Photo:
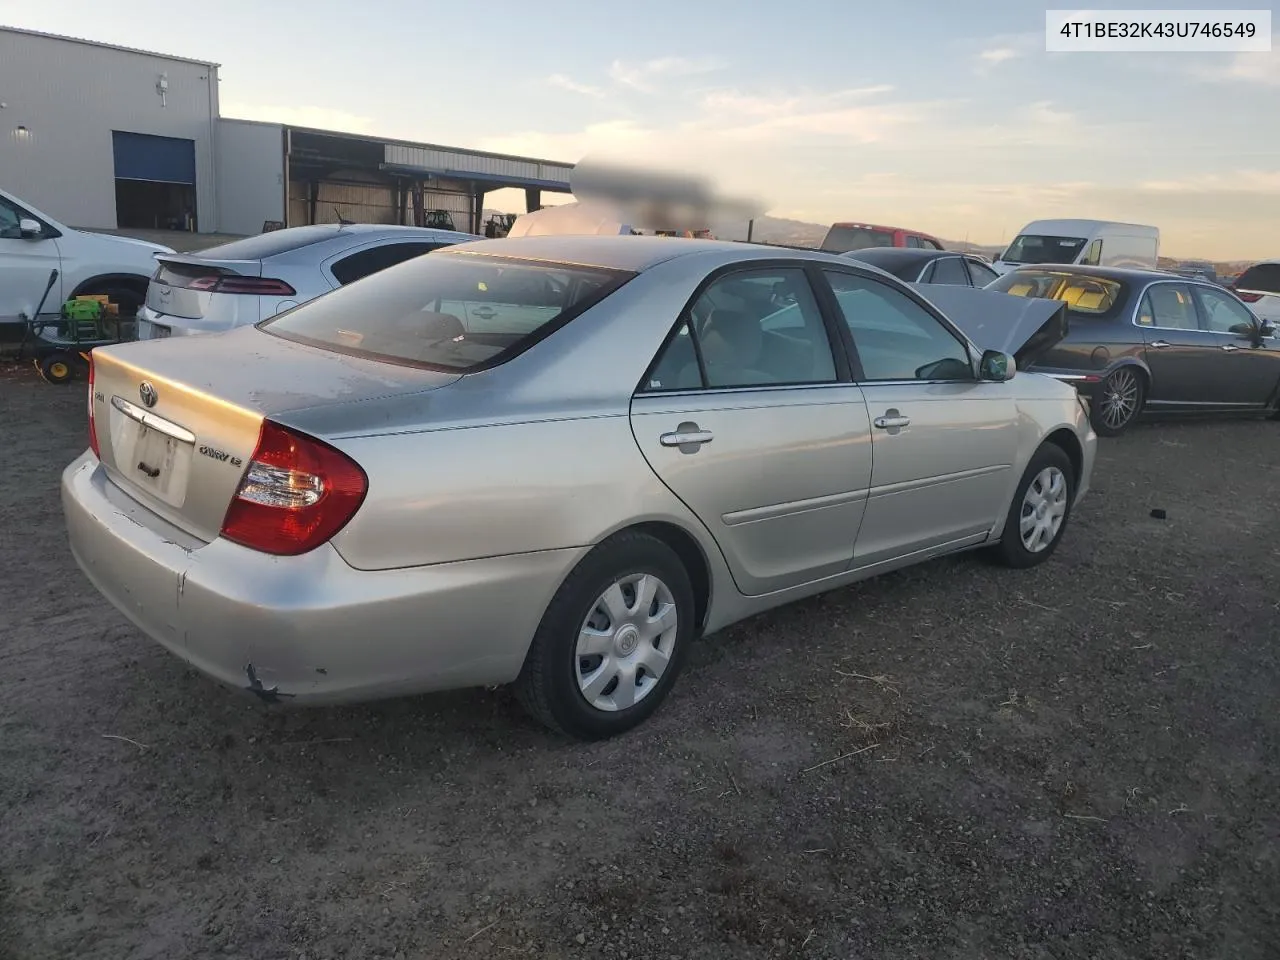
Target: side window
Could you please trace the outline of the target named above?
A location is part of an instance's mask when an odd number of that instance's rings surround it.
[[[924,269],[920,273],[916,282],[921,283],[932,283],[935,270],[935,263],[931,261],[925,265]]]
[[[966,346],[931,314],[910,298],[880,282],[849,274],[826,271],[845,321],[848,325],[860,358],[866,380],[973,380],[974,375]]]
[[[1100,239],[1095,239],[1088,248],[1084,256],[1081,258],[1080,263],[1084,265],[1097,265],[1101,263],[1102,247],[1103,241]]]
[[[969,285],[969,279],[964,267],[963,261],[958,257],[949,257],[938,258],[934,263],[934,269],[931,282],[939,284],[964,285]]]
[[[1181,330],[1198,330],[1198,317],[1188,289],[1184,284],[1158,283],[1149,287],[1139,308],[1139,325],[1159,328]]]
[[[905,245],[910,248],[920,248],[924,246],[921,242],[920,238],[914,235],[908,234],[905,238]]]
[[[1247,335],[1255,325],[1254,317],[1247,308],[1227,294],[1206,287],[1196,286],[1193,291],[1200,304],[1202,320],[1202,329],[1211,332],[1242,334]]]
[[[4,198],[0,198],[0,239],[21,239],[19,226],[21,215],[17,209]]]
[[[344,286],[359,279],[446,245],[441,243],[416,241],[410,242],[390,243],[358,251],[335,262],[331,269],[336,280]]]
[[[940,244],[928,238],[920,238],[919,245],[923,248],[928,249],[939,250],[943,249]]]
[[[717,279],[698,297],[652,367],[643,389],[658,391],[836,382],[837,372],[831,345],[815,298],[803,270],[786,268],[735,272]]]
[[[994,270],[977,260],[971,259],[966,259],[966,264],[974,286],[977,287],[983,287],[997,279],[999,275]]]

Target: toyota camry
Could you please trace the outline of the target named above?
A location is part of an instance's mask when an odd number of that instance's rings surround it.
[[[947,309],[879,269],[830,254],[736,243],[632,236],[484,240],[399,264],[264,322],[208,337],[146,341],[94,350],[89,399],[89,449],[65,470],[61,489],[72,551],[91,582],[141,630],[207,675],[271,702],[326,703],[509,682],[533,716],[582,739],[610,736],[644,721],[671,691],[693,639],[763,610],[947,553],[980,548],[1010,567],[1030,567],[1051,557],[1090,481],[1096,438],[1072,386],[1018,370],[1065,333],[1060,303],[951,287]]]

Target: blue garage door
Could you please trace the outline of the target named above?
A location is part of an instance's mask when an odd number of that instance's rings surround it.
[[[194,141],[190,140],[117,131],[113,131],[113,143],[115,178],[119,179],[186,184],[195,185],[195,166]]]

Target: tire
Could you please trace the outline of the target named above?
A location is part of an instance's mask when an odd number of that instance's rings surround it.
[[[37,360],[36,365],[41,377],[47,382],[53,384],[67,384],[74,378],[74,358],[70,354],[63,351],[54,351]]]
[[[646,720],[660,705],[677,679],[695,631],[695,600],[689,575],[676,553],[660,540],[644,533],[623,533],[596,546],[571,572],[552,599],[540,623],[514,687],[517,698],[532,716],[556,731],[581,740],[599,740],[625,732]],[[639,590],[646,590],[653,599],[648,610],[641,611]]]
[[[1016,489],[999,543],[992,550],[993,558],[1005,566],[1019,569],[1032,567],[1045,561],[1054,553],[1068,526],[1075,489],[1074,469],[1068,455],[1055,444],[1045,443],[1034,454]],[[1025,538],[1022,529],[1024,514],[1034,517],[1039,509],[1039,519],[1033,522],[1032,531],[1039,531],[1039,539]],[[1060,517],[1047,542],[1042,539],[1048,533],[1054,516]],[[1036,493],[1043,487],[1049,495],[1041,499]]]
[[[1095,401],[1090,404],[1090,421],[1096,433],[1104,437],[1115,437],[1125,432],[1139,416],[1145,402],[1146,382],[1142,373],[1130,366],[1123,366],[1114,371],[1099,385]]]

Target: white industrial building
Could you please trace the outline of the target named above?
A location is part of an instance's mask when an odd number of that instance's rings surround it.
[[[538,209],[543,191],[568,193],[572,164],[220,117],[217,64],[0,26],[0,187],[74,227],[114,230],[172,230],[245,235],[273,228],[339,220],[403,224],[452,223],[456,229],[481,232],[485,193],[502,188],[524,188],[528,209]]]

